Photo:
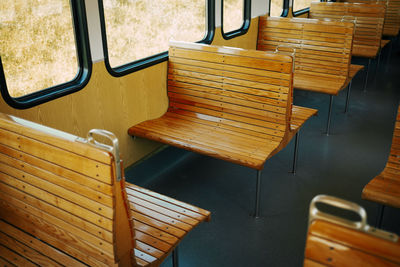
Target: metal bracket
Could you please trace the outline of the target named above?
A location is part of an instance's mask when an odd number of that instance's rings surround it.
[[[367,216],[366,212],[364,208],[355,203],[351,202],[338,198],[326,195],[318,195],[314,197],[310,204],[309,213],[309,219],[308,226],[315,220],[321,220],[336,224],[362,232],[393,242],[397,242],[399,237],[396,234],[372,227],[367,224]],[[359,215],[361,219],[360,221],[353,221],[349,220],[330,214],[321,211],[316,207],[316,203],[322,203],[339,208],[346,210],[352,211]]]
[[[279,48],[283,48],[281,47],[292,49],[292,53],[289,52],[289,56],[290,54],[293,58],[292,71],[293,73],[295,69],[295,60],[296,48],[290,46],[284,45],[278,45],[275,49],[274,53],[280,53],[278,52],[283,53],[281,52],[285,53],[283,51],[279,51]]]
[[[83,142],[100,149],[105,150],[111,153],[113,156],[116,163],[116,175],[117,175],[116,179],[118,182],[122,179],[121,166],[120,156],[119,149],[119,145],[118,138],[111,132],[105,130],[99,129],[93,129],[88,132],[87,137],[86,139],[78,138],[77,141],[79,141]],[[95,140],[94,135],[96,135],[104,137],[111,141],[112,145],[107,145],[103,143],[101,143]]]
[[[348,15],[344,15],[344,17],[343,15],[340,21],[343,22],[353,22],[356,27],[357,19],[357,17]]]

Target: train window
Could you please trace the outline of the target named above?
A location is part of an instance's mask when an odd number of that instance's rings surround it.
[[[221,12],[222,22],[221,29],[224,39],[229,39],[239,35],[245,34],[250,26],[250,10],[251,0],[221,0],[221,8],[222,14]]]
[[[270,16],[281,16],[283,12],[284,1],[282,0],[270,0],[270,10],[269,12]]]
[[[0,89],[3,97],[8,104],[16,108],[28,108],[79,90],[86,84],[91,72],[91,63],[88,43],[85,8],[83,1],[56,0],[1,0],[0,5],[0,50],[1,56],[0,63]]]
[[[99,5],[101,17],[104,53],[105,55],[105,61],[108,71],[115,76],[121,76],[166,60],[169,40],[173,40],[211,43],[214,32],[214,0],[195,0],[191,1],[183,0],[164,1],[154,0],[99,0]]]
[[[299,11],[310,7],[311,0],[293,0],[293,11],[294,13]]]

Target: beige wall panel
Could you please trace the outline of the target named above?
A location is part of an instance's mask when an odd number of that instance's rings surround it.
[[[258,28],[258,17],[251,19],[250,27],[248,31],[245,35],[243,35],[227,40],[224,39],[221,33],[221,29],[220,27],[216,28],[215,36],[213,41],[212,44],[215,45],[227,46],[236,47],[247,49],[256,49],[257,44]]]
[[[83,137],[92,128],[106,129],[116,134],[120,141],[121,152],[126,166],[130,165],[158,147],[160,144],[141,139],[134,140],[127,133],[128,128],[142,121],[159,117],[166,111],[168,104],[166,92],[166,62],[156,65],[120,78],[113,77],[107,72],[103,61],[93,64],[93,72],[89,83],[85,88],[78,92],[27,110],[17,110],[10,107],[2,100],[0,100],[0,111],[5,113],[14,115]]]

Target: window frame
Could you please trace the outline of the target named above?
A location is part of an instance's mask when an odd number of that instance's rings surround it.
[[[99,14],[100,16],[101,32],[103,48],[104,60],[107,71],[114,77],[121,77],[126,75],[149,67],[168,60],[168,51],[161,52],[150,56],[133,61],[114,68],[110,66],[109,58],[107,40],[105,19],[104,12],[103,0],[98,0]],[[197,41],[197,43],[201,43],[210,44],[213,40],[215,33],[215,0],[203,0],[206,1],[206,28],[205,37],[201,40]]]
[[[294,11],[294,13],[292,9],[293,18],[294,17],[295,17],[305,14],[309,13],[310,9],[310,7],[306,7],[308,8],[301,9],[297,11]]]
[[[238,29],[225,33],[223,29],[224,15],[224,0],[221,0],[221,31],[222,37],[226,40],[228,40],[245,34],[248,32],[251,22],[251,0],[244,0],[243,17],[243,22],[242,26]]]
[[[76,92],[84,88],[89,81],[92,71],[92,62],[90,49],[86,13],[86,9],[84,1],[74,0],[70,0],[71,9],[71,13],[74,31],[76,50],[77,54],[78,72],[73,80],[34,92],[20,97],[12,97],[9,93],[7,86],[3,65],[0,56],[0,91],[3,98],[7,104],[16,109],[27,109]]]
[[[287,17],[289,13],[289,0],[283,0],[282,11],[281,15],[279,16],[282,17]],[[270,0],[269,3],[268,17],[269,15],[270,17],[271,9],[271,5],[272,1]]]
[[[296,17],[304,14],[309,13],[310,7],[308,7],[294,11],[294,4],[296,0],[293,0],[292,13],[293,17]],[[311,4],[312,0],[310,2]]]

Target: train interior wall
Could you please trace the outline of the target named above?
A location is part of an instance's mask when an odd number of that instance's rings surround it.
[[[140,138],[134,139],[127,134],[128,128],[143,121],[159,117],[167,110],[168,102],[166,91],[167,62],[164,62],[142,70],[132,73],[120,78],[113,77],[107,71],[103,60],[93,63],[93,71],[88,85],[79,92],[72,94],[26,110],[19,110],[11,107],[0,98],[0,112],[17,116],[79,136],[84,137],[89,130],[95,128],[105,129],[116,134],[120,142],[122,154],[125,162],[125,166],[129,166],[158,148],[160,144]],[[224,40],[218,27],[212,44],[238,47],[255,50],[256,46],[258,23],[258,17],[252,19],[249,31],[245,35],[229,40]]]

